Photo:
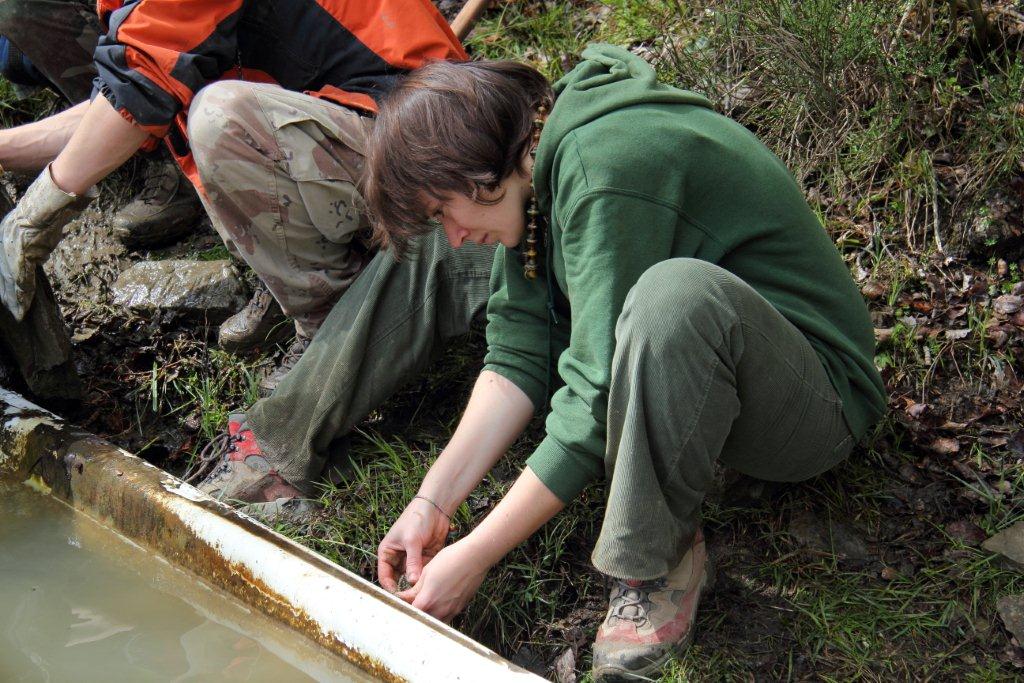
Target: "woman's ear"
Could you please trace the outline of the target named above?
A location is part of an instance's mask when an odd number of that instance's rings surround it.
[[[533,155],[528,149],[520,161],[515,173],[522,180],[532,180],[533,169],[535,160]]]
[[[492,188],[478,185],[475,190],[474,195],[469,198],[476,203],[487,206],[496,204],[502,201],[507,193],[507,183],[503,182]]]

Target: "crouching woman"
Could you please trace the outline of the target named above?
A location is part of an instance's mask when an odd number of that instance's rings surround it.
[[[433,63],[413,73],[386,99],[369,145],[365,194],[381,240],[398,251],[425,229],[425,217],[440,223],[452,245],[499,242],[488,305],[487,358],[464,414],[451,440],[379,547],[379,581],[391,591],[402,572],[413,584],[401,597],[438,618],[449,619],[467,605],[491,566],[563,508],[594,478],[607,477],[607,505],[592,561],[612,582],[609,608],[593,649],[595,681],[629,680],[650,674],[691,639],[697,603],[709,575],[699,513],[717,463],[766,480],[792,482],[818,475],[844,459],[885,406],[883,387],[873,364],[873,336],[867,310],[840,256],[784,165],[742,126],[714,112],[704,97],[658,83],[651,67],[625,50],[601,45],[588,47],[580,64],[552,88],[529,66],[509,62]],[[444,548],[450,516],[522,432],[535,411],[548,407],[545,436],[508,494],[471,534]]]

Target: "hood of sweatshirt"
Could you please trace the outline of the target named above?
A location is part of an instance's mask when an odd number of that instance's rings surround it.
[[[685,104],[712,108],[711,102],[701,95],[657,82],[656,71],[641,58],[620,47],[604,44],[592,44],[583,51],[581,62],[553,86],[557,99],[544,127],[536,155],[533,177],[539,208],[549,214],[551,205],[552,173],[558,149],[563,139],[577,129],[613,111],[645,103],[670,104]]]

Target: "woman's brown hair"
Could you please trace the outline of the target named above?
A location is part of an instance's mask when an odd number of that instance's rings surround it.
[[[519,168],[531,142],[533,121],[538,106],[552,102],[552,91],[546,79],[531,66],[509,61],[483,61],[475,62],[433,62],[407,75],[383,102],[373,131],[368,139],[362,191],[373,226],[375,243],[403,254],[412,238],[429,232],[437,227],[427,222],[425,198],[442,201],[456,192],[475,198],[481,188],[494,191],[501,182]]]

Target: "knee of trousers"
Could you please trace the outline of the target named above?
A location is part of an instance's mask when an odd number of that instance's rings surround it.
[[[660,356],[666,353],[693,350],[694,344],[704,344],[716,348],[732,334],[739,319],[735,304],[735,292],[731,284],[735,277],[723,269],[708,262],[690,258],[674,258],[656,264],[643,273],[628,293],[616,325],[616,342],[620,347],[639,345]]]
[[[246,83],[237,81],[223,81],[210,84],[200,90],[193,99],[188,112],[187,129],[192,153],[200,173],[213,162],[222,159],[224,145],[233,142],[231,155],[237,157],[239,152],[237,140],[245,131],[251,136],[258,124],[260,107],[252,88]],[[252,147],[254,156],[260,153]]]

